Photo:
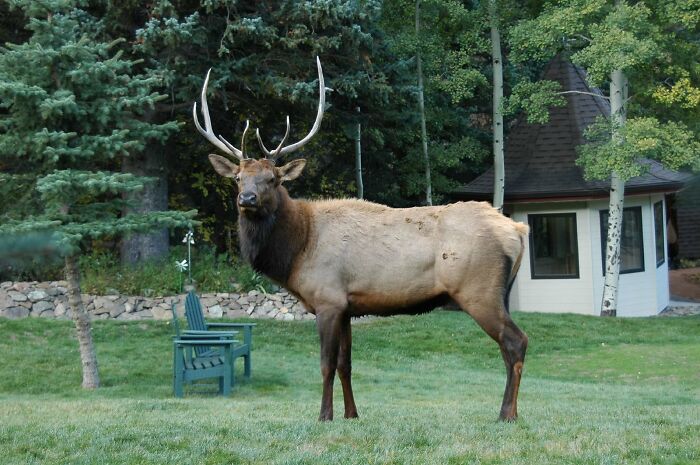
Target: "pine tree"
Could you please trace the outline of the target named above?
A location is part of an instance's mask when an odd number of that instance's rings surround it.
[[[18,211],[6,210],[0,233],[20,235],[50,231],[54,246],[61,250],[64,260],[70,310],[77,332],[83,369],[83,388],[99,387],[99,375],[92,337],[90,320],[82,304],[77,256],[93,239],[108,238],[158,228],[190,225],[194,212],[163,212],[122,215],[123,195],[142,190],[149,179],[113,171],[121,158],[139,153],[150,143],[164,140],[177,129],[176,123],[153,124],[144,122],[142,117],[163,97],[152,90],[158,84],[156,78],[133,74],[135,62],[125,59],[114,49],[119,41],[103,42],[103,24],[78,6],[85,2],[66,0],[49,0],[42,2],[16,0],[11,3],[26,15],[30,39],[20,44],[7,44],[0,51],[0,156],[9,173],[4,176],[8,182],[20,180],[35,187],[42,209],[32,212],[29,206]]]

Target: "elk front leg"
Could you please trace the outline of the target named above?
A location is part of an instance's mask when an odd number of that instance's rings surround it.
[[[345,418],[358,418],[351,382],[351,372],[352,368],[351,359],[352,338],[351,331],[350,316],[348,315],[341,320],[340,339],[337,367],[338,375],[341,381],[343,391],[345,412],[344,413]]]
[[[331,421],[333,418],[333,386],[335,374],[337,367],[340,341],[341,323],[343,316],[341,311],[329,310],[324,311],[318,311],[316,321],[320,339],[320,362],[323,385],[321,407],[319,421]]]

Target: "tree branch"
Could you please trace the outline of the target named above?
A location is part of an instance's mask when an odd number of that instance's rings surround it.
[[[558,92],[559,95],[575,93],[573,94],[579,94],[588,95],[600,98],[607,100],[610,98],[603,95],[602,95],[590,92],[580,91],[570,90],[572,91],[568,91]]]

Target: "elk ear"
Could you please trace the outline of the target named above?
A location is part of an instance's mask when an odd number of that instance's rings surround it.
[[[209,159],[216,172],[220,175],[226,177],[233,178],[238,174],[240,167],[224,157],[213,154],[209,154]]]
[[[306,163],[306,159],[298,159],[293,161],[292,161],[283,166],[276,169],[280,182],[289,181],[296,179],[300,175],[304,168]]]

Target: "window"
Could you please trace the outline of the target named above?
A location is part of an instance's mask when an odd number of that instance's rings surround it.
[[[665,223],[664,219],[663,202],[662,200],[654,204],[654,223],[655,235],[656,257],[656,261],[657,267],[663,264],[665,260],[665,248],[664,227]]]
[[[644,260],[642,230],[642,216],[641,207],[624,208],[623,213],[620,250],[620,273],[631,273],[644,271]],[[603,275],[605,275],[606,250],[608,226],[608,210],[600,210]]]
[[[530,242],[530,255],[531,275],[533,279],[579,278],[576,213],[563,213],[561,214],[538,214],[528,215],[528,221],[531,229]]]

